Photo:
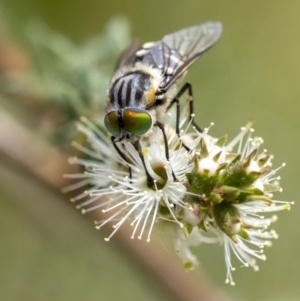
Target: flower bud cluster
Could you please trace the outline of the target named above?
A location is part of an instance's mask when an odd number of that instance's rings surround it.
[[[220,242],[224,244],[225,250],[225,260],[227,267],[227,283],[234,284],[231,273],[234,269],[231,264],[230,255],[230,249],[246,267],[251,266],[256,270],[258,269],[254,257],[264,260],[263,247],[270,245],[269,239],[278,237],[274,231],[266,231],[271,223],[277,219],[274,217],[266,218],[259,213],[271,212],[291,208],[289,203],[272,200],[272,192],[281,190],[278,183],[278,178],[273,177],[276,171],[271,169],[271,157],[267,155],[265,151],[259,154],[259,147],[262,142],[261,138],[249,138],[243,148],[241,140],[238,153],[230,152],[226,146],[226,136],[216,140],[203,133],[199,145],[194,155],[194,167],[192,171],[186,174],[187,180],[187,193],[185,201],[189,204],[182,216],[182,221],[186,234],[179,239],[188,241],[180,245],[195,245],[195,232],[209,233],[216,234]],[[192,262],[183,262],[186,267],[193,268],[197,261]],[[184,259],[184,253],[181,248],[180,256]],[[198,244],[202,243],[198,235]],[[258,249],[254,251],[253,246]]]

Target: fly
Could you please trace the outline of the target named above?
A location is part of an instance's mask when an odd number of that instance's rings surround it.
[[[150,133],[154,126],[159,127],[163,135],[166,158],[169,162],[169,151],[167,137],[164,126],[164,115],[176,103],[176,134],[180,137],[179,121],[180,117],[180,98],[187,90],[190,101],[190,119],[193,113],[193,94],[191,84],[185,83],[178,92],[178,85],[188,69],[195,61],[218,41],[222,33],[222,25],[218,22],[208,22],[203,24],[190,27],[165,36],[159,41],[146,43],[140,48],[134,40],[121,56],[111,80],[107,98],[107,108],[104,123],[111,135],[111,140],[115,148],[121,157],[126,158],[115,143],[124,140],[131,142],[141,158],[147,177],[147,183],[150,188],[154,185],[154,181],[147,170],[141,148],[140,138]],[[192,120],[193,125],[200,130],[199,126]],[[175,173],[172,171],[173,180],[176,181]]]

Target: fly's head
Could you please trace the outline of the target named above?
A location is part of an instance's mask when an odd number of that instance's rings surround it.
[[[107,113],[105,117],[104,122],[106,129],[110,132],[113,137],[118,138],[114,141],[120,141],[124,139],[129,140],[131,143],[139,139],[139,137],[147,133],[151,129],[152,125],[152,119],[150,114],[145,110],[138,108],[126,108],[124,109],[113,110]]]

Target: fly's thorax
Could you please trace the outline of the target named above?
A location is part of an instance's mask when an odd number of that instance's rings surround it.
[[[156,92],[158,91],[162,76],[160,70],[151,67],[145,64],[137,63],[132,66],[126,66],[116,72],[111,81],[110,88],[108,92],[107,107],[107,111],[122,109],[129,107],[134,107],[144,109],[152,107],[156,101]]]

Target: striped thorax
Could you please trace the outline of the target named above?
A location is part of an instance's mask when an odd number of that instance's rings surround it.
[[[151,132],[153,126],[156,122],[161,120],[166,110],[167,105],[169,105],[174,93],[171,93],[173,89],[165,93],[160,90],[159,85],[163,78],[161,71],[145,64],[138,62],[133,66],[126,66],[120,70],[113,76],[108,94],[107,103],[107,113],[105,119],[105,127],[119,140],[126,139],[132,141],[138,140],[141,136]],[[164,113],[160,114],[161,110]]]

